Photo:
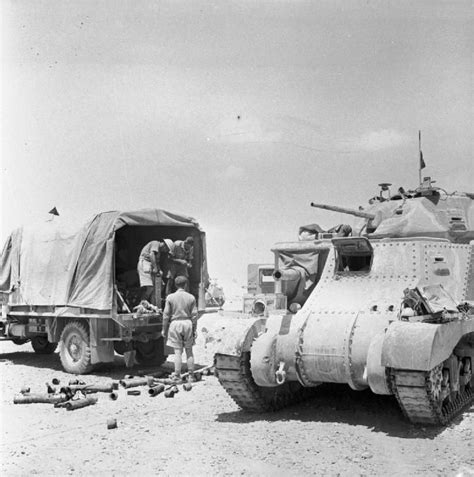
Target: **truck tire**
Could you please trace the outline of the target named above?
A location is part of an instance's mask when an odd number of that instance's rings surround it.
[[[36,336],[31,339],[32,347],[36,354],[50,354],[54,353],[59,343],[52,343],[48,341],[47,337],[41,336]]]
[[[159,366],[165,361],[166,357],[164,353],[164,340],[162,336],[160,338],[146,342],[135,342],[134,345],[136,352],[136,360],[138,364],[145,365],[155,365]]]
[[[113,342],[114,350],[117,354],[122,355],[126,352],[132,350],[133,348],[132,344],[122,341],[115,341]]]
[[[12,341],[14,344],[20,346],[25,344],[29,341],[28,339],[18,338],[13,338]]]
[[[60,360],[65,371],[74,374],[85,374],[91,371],[93,367],[91,363],[91,355],[89,331],[85,325],[78,321],[71,321],[65,325],[60,338],[61,345],[60,352]]]

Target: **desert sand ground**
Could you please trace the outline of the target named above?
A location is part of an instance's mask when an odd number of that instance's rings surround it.
[[[474,407],[466,411],[446,428],[426,428],[413,426],[405,420],[392,397],[377,396],[367,392],[355,392],[345,385],[323,385],[313,400],[270,414],[251,414],[241,411],[229,397],[214,376],[206,376],[188,392],[181,391],[171,400],[162,395],[152,398],[147,395],[147,388],[143,387],[139,396],[129,396],[123,388],[115,402],[102,392],[96,405],[73,411],[55,408],[49,404],[14,405],[13,396],[24,386],[29,386],[32,391],[45,392],[45,384],[55,378],[65,384],[75,377],[62,371],[58,353],[45,356],[35,354],[29,344],[17,346],[10,342],[0,342],[1,399],[1,434],[0,473],[5,476],[62,476],[66,475],[95,476],[161,475],[172,476],[293,476],[328,475],[332,476],[377,475],[405,476],[409,475],[474,476]],[[135,371],[125,368],[123,358],[117,355],[114,363],[82,378],[88,383],[109,383]],[[201,336],[196,347],[198,365],[207,365],[212,358],[212,349]],[[106,423],[109,418],[116,418],[118,428],[109,430]],[[162,368],[171,371],[173,363],[169,359]],[[159,369],[139,367],[150,373]],[[219,320],[219,314],[214,314],[212,320]]]

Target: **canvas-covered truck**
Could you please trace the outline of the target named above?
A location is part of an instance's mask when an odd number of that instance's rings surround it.
[[[30,341],[35,352],[41,354],[53,353],[60,344],[59,356],[63,367],[68,373],[81,374],[90,372],[96,364],[114,361],[114,352],[134,356],[138,363],[159,365],[166,359],[167,351],[161,336],[162,316],[160,309],[145,313],[133,311],[140,303],[140,287],[137,270],[137,264],[141,248],[151,240],[182,240],[191,235],[194,240],[193,261],[189,273],[190,292],[195,296],[200,311],[205,310],[205,288],[208,282],[205,233],[193,218],[157,209],[142,209],[134,211],[114,211],[99,213],[84,224],[78,226],[67,222],[60,217],[37,225],[24,226],[12,232],[5,242],[0,260],[0,293],[3,297],[2,314],[0,321],[0,339],[22,344]],[[167,257],[162,254],[160,266],[165,270]]]

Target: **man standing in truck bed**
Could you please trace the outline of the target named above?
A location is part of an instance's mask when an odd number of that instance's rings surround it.
[[[176,277],[181,276],[189,278],[189,271],[192,267],[194,248],[194,241],[193,237],[189,236],[184,240],[177,240],[170,245],[170,249],[168,257],[169,261],[169,270],[167,275],[166,296],[176,290],[175,281]],[[184,290],[189,291],[189,285],[188,281]]]
[[[154,283],[156,276],[161,276],[162,274],[160,267],[160,254],[166,254],[169,250],[168,245],[163,241],[154,240],[146,244],[141,251],[137,267],[140,282],[141,292],[141,300],[146,300],[155,305],[162,306],[158,303],[154,303]]]
[[[186,352],[187,367],[191,381],[193,379],[194,365],[193,346],[195,341],[195,337],[197,324],[197,309],[195,297],[184,290],[188,281],[185,276],[178,276],[175,280],[177,291],[167,296],[163,316],[163,325],[162,336],[167,339],[166,345],[174,348],[174,366],[175,370],[172,376],[177,382],[181,381],[182,356],[183,347]]]

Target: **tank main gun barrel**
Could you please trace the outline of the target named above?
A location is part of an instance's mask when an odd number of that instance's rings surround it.
[[[348,214],[355,216],[360,217],[371,220],[375,219],[375,215],[365,212],[348,208],[330,205],[324,204],[319,204],[311,202],[310,206],[317,208]]]

